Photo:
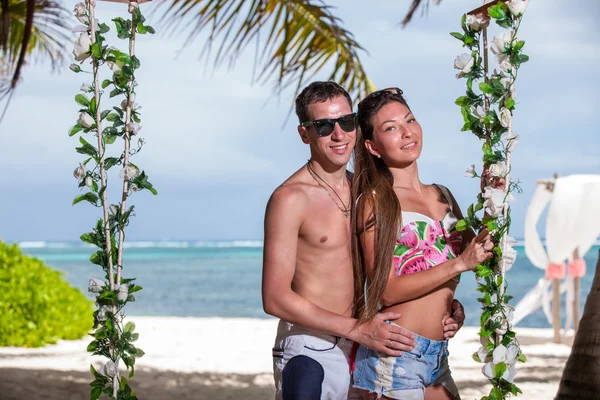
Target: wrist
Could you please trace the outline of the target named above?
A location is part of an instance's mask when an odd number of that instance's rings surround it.
[[[353,319],[353,322],[354,326],[349,331],[346,335],[347,339],[348,339],[355,342],[359,342],[359,338],[361,335],[361,330],[362,326],[360,323],[359,325],[357,320]]]
[[[468,271],[469,269],[462,256],[463,255],[459,256],[454,260],[456,260],[455,267],[455,271],[457,275],[464,272]]]

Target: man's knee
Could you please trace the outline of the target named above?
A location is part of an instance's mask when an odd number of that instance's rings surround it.
[[[321,396],[322,386],[324,379],[324,370],[320,363],[313,359],[304,355],[300,355],[294,357],[288,361],[282,373],[282,400],[319,400]]]

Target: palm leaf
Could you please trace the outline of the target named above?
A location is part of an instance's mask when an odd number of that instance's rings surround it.
[[[274,80],[277,91],[292,85],[296,87],[296,93],[318,73],[328,67],[332,68],[328,79],[336,81],[347,89],[354,98],[362,97],[373,90],[373,85],[367,76],[358,54],[364,51],[350,32],[342,27],[342,21],[333,14],[333,8],[318,0],[162,0],[158,7],[169,4],[161,17],[165,29],[171,34],[185,32],[191,17],[193,26],[186,42],[191,44],[203,30],[210,34],[201,51],[201,57],[207,57],[214,52],[214,67],[226,64],[232,66],[254,40],[256,44],[255,57],[255,81],[263,85]]]
[[[413,1],[404,19],[401,24],[404,28],[412,19],[417,10],[421,7],[422,9],[422,14],[427,14],[430,4],[430,0],[413,0]],[[436,5],[440,4],[442,0],[434,0]]]
[[[10,101],[10,97],[20,79],[22,69],[28,60],[28,55],[33,56],[33,60],[50,60],[52,68],[56,70],[62,63],[67,52],[66,43],[71,40],[68,35],[71,16],[69,12],[59,4],[49,0],[2,0],[2,17],[0,21],[0,101],[8,97],[4,111],[0,117],[1,122]]]
[[[9,0],[0,0],[0,16],[1,20],[0,25],[1,23],[0,34],[0,53],[5,48],[8,38],[10,20],[9,7]]]
[[[68,52],[67,45],[72,39],[70,37],[72,14],[58,3],[48,0],[36,0],[35,5],[30,37],[27,46],[27,54],[31,55],[34,61],[50,60],[52,68],[56,69],[61,66],[65,56]],[[7,45],[4,51],[4,57],[14,63],[21,51],[22,39],[28,29],[26,22],[27,10],[26,6],[27,2],[23,0],[9,0],[9,23]],[[0,32],[5,30],[4,23],[0,21]]]

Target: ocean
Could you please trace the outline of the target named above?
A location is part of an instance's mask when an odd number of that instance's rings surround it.
[[[126,244],[123,277],[137,277],[136,283],[145,289],[136,294],[136,301],[127,306],[129,315],[243,318],[272,318],[263,312],[261,302],[262,241],[164,241],[160,242],[134,242]],[[89,263],[89,257],[94,250],[84,243],[48,242],[20,242],[20,246],[25,253],[43,260],[52,267],[64,272],[66,278],[71,284],[87,293],[88,280],[92,277],[102,278],[103,273],[99,266]],[[526,257],[522,246],[517,246],[518,255],[515,264],[507,275],[508,291],[514,298],[511,304],[515,305],[543,275],[543,271],[533,266]],[[466,324],[475,326],[479,324],[480,306],[476,299],[479,295],[474,274],[465,273],[455,295],[464,305],[467,317]],[[585,256],[588,271],[581,284],[581,312],[591,285],[600,246],[594,246]],[[517,326],[545,328],[549,326],[542,311],[538,310],[521,321]],[[564,318],[564,295],[561,314]]]

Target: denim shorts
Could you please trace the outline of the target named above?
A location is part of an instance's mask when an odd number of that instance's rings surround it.
[[[448,364],[448,341],[435,341],[416,335],[414,349],[410,352],[405,352],[399,357],[387,356],[362,346],[358,350],[356,356],[353,386],[358,389],[366,390],[370,393],[376,393],[379,399],[383,395],[393,399],[406,400],[423,400],[426,387],[441,384],[456,399],[460,399],[457,387],[452,377]]]

